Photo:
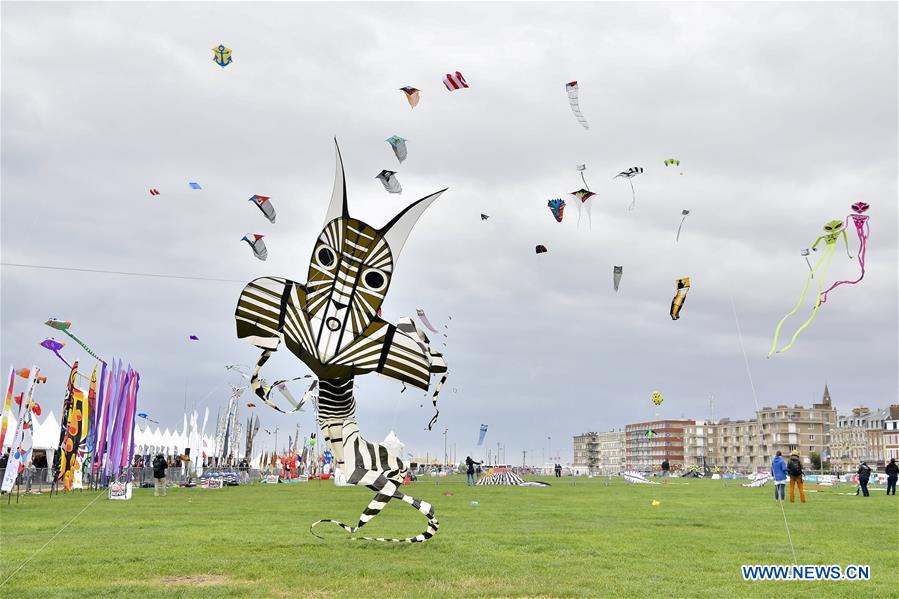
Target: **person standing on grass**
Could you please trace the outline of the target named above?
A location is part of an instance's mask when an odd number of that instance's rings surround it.
[[[773,479],[774,477],[775,500],[785,501],[785,493],[787,474],[787,467],[786,463],[782,457],[782,452],[778,449],[776,456],[772,462],[771,471]]]
[[[897,479],[899,479],[899,465],[896,464],[895,458],[892,458],[885,468],[885,472],[887,475],[887,487],[886,491],[888,496],[890,493],[891,488],[894,497],[896,493]]]
[[[666,457],[661,464],[661,467],[663,482],[666,483],[668,482],[668,478],[670,474],[670,464]]]
[[[160,496],[160,489],[162,497],[167,495],[166,482],[166,470],[168,466],[168,463],[162,453],[158,453],[153,462],[153,473],[155,481],[154,496]]]
[[[473,460],[470,456],[467,456],[465,461],[467,468],[467,483],[470,487],[475,485],[475,465],[479,465],[483,462],[478,462]]]
[[[866,463],[867,462],[862,461],[857,471],[859,488],[856,492],[856,497],[861,489],[864,497],[869,497],[869,492],[867,487],[871,474],[871,470]]]
[[[803,504],[806,502],[803,485],[803,472],[798,450],[793,450],[787,466],[787,471],[790,477],[790,502],[795,503],[794,491],[794,487],[798,486],[800,500]]]

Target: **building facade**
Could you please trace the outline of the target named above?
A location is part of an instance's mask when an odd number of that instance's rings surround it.
[[[888,417],[884,420],[882,434],[884,461],[889,462],[891,458],[899,461],[899,404],[893,404],[888,409]]]
[[[831,436],[829,459],[832,468],[841,471],[854,471],[862,460],[873,468],[884,465],[884,434],[885,424],[891,415],[887,409],[872,410],[862,406],[853,409],[850,415],[840,416]]]
[[[649,471],[658,470],[662,461],[667,459],[672,470],[684,468],[685,450],[684,442],[687,428],[696,424],[695,420],[659,420],[630,424],[625,426],[625,464],[627,470]]]
[[[602,433],[590,432],[574,437],[574,457],[573,468],[585,468],[589,474],[607,475],[616,474],[624,470],[625,462],[624,439],[626,434],[622,431],[611,431]]]
[[[704,470],[714,468],[718,463],[718,425],[710,421],[699,420],[685,428],[684,445],[684,468],[697,467]]]

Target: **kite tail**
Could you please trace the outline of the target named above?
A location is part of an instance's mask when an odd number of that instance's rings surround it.
[[[679,236],[681,232],[682,226],[683,225],[685,220],[685,215],[682,219],[681,223],[679,225],[677,232],[676,238],[676,242],[679,242]]]
[[[632,202],[630,206],[628,208],[629,211],[632,211],[635,207],[636,201],[635,194],[635,190],[631,179],[627,178],[632,190]]]
[[[839,286],[845,284],[853,285],[858,283],[863,280],[865,273],[865,265],[866,243],[867,238],[860,228],[859,231],[859,246],[858,259],[860,267],[860,276],[856,279],[851,281],[845,280],[837,281],[826,290],[825,290],[821,296],[821,304],[826,303],[827,297],[830,291]]]
[[[814,275],[814,271],[819,267],[826,258],[826,254],[821,256],[813,269],[807,277],[799,299],[793,309],[782,318],[776,327],[773,340],[772,345],[767,356],[769,359],[777,350],[777,345],[781,329],[785,321],[799,309],[803,302],[812,279]]]
[[[98,360],[102,362],[103,360],[95,353],[83,342],[74,335],[67,330],[62,331],[71,338],[83,348],[89,355]]]
[[[587,183],[586,182],[583,171],[581,173],[582,180],[587,190],[590,191],[590,189]]]
[[[424,542],[434,536],[439,528],[439,523],[436,518],[433,507],[428,503],[414,498],[399,491],[397,483],[381,475],[369,488],[376,491],[376,494],[361,516],[357,526],[350,526],[335,519],[322,519],[312,524],[310,528],[312,534],[318,538],[323,538],[314,532],[314,527],[321,523],[333,523],[351,534],[356,534],[356,532],[380,513],[391,499],[399,499],[413,507],[426,517],[428,524],[426,530],[412,537],[400,538],[374,537],[352,537],[352,540],[359,540],[401,543],[417,543]]]
[[[802,331],[812,323],[816,316],[819,307],[821,303],[822,287],[821,280],[825,277],[832,257],[835,250],[836,245],[835,243],[828,246],[828,249],[822,259],[826,257],[826,261],[824,267],[818,280],[818,295],[812,313],[809,317],[796,331],[787,345],[777,352],[782,353],[788,351],[792,346]]]

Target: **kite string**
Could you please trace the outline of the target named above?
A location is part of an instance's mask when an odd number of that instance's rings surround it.
[[[204,277],[185,276],[150,273],[144,273],[81,268],[40,265],[16,263],[2,262],[0,265],[13,267],[39,269],[79,272],[120,275],[153,278],[163,278],[206,281],[223,282],[245,283],[245,281]]]
[[[729,296],[739,340],[741,350],[757,413],[760,411],[757,394],[743,339],[740,325],[732,294],[729,290]],[[777,500],[776,502],[780,507],[791,550],[793,556],[794,564],[798,563],[794,545],[793,545],[791,533],[783,505],[783,501]],[[762,441],[764,441],[763,433],[759,432],[762,437]],[[759,420],[760,432],[761,430],[761,421]]]
[[[1,586],[5,584],[19,572],[23,568],[37,555],[40,553],[80,515],[88,508],[101,496],[105,494],[105,490],[101,490],[87,505],[64,525],[45,543],[8,576],[0,585]]]

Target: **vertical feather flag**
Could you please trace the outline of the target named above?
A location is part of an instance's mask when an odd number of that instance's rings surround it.
[[[34,365],[31,370],[34,374],[30,379],[27,394],[23,399],[19,416],[17,421],[18,425],[10,447],[11,452],[0,488],[1,492],[10,492],[18,475],[23,469],[33,445],[30,439],[26,441],[25,435],[27,431],[32,429],[31,424],[31,412],[33,404],[33,393],[36,382],[39,376],[38,368]]]
[[[3,447],[3,442],[5,438],[8,426],[9,418],[11,414],[11,403],[13,395],[15,376],[15,367],[11,365],[10,370],[8,385],[2,412],[2,423],[0,423],[0,451]]]
[[[78,366],[78,360],[73,362],[68,381],[65,394],[62,412],[62,417],[59,442],[57,450],[54,455],[53,468],[53,477],[54,485],[58,485],[65,471],[66,466],[65,451],[64,452],[66,438],[74,392]]]

